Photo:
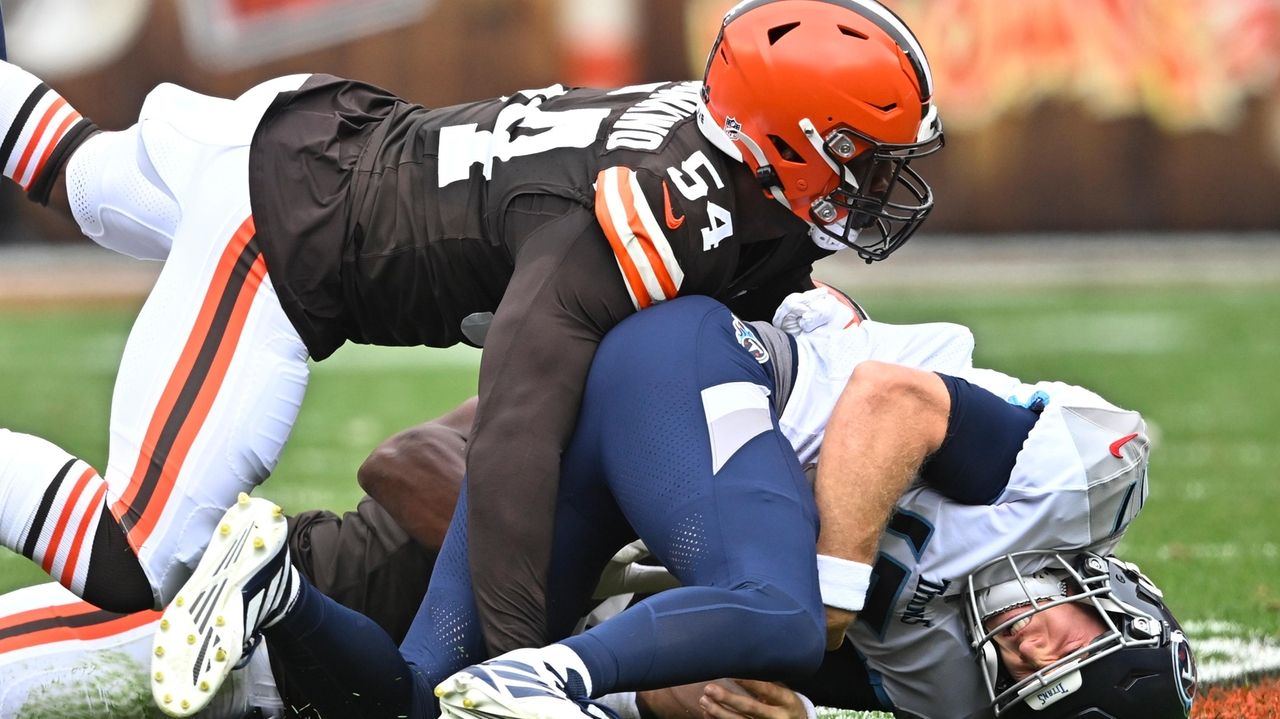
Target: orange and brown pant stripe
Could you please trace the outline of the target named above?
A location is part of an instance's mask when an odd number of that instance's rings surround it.
[[[240,226],[224,249],[201,305],[193,327],[148,424],[128,486],[111,508],[135,549],[141,547],[152,533],[175,487],[187,456],[200,432],[221,389],[238,346],[255,296],[266,276],[266,265],[256,239],[253,218],[249,216]]]

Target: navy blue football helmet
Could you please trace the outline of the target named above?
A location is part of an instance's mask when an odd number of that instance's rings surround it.
[[[1198,674],[1190,645],[1178,622],[1164,603],[1162,592],[1135,565],[1111,556],[1034,551],[1009,554],[983,566],[969,578],[965,611],[968,627],[996,715],[1002,719],[1186,719],[1197,691]],[[1072,602],[1093,608],[1107,629],[1084,646],[1016,682],[1001,665],[994,637],[1019,621],[1053,607]],[[992,617],[1023,606],[1027,609],[989,629],[984,624]]]

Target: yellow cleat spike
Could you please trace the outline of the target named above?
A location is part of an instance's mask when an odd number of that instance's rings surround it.
[[[185,604],[185,597],[180,596],[175,599],[175,605],[178,607],[183,607]]]
[[[279,518],[283,516],[283,510],[281,506],[275,505],[272,510],[273,518]]]
[[[447,694],[446,690],[442,687],[437,686],[434,690],[434,695],[438,698],[443,698]]]
[[[207,692],[210,690],[210,686],[208,682],[202,680],[199,684],[199,689],[203,692]]]
[[[195,645],[197,637],[193,634],[188,634],[186,640],[189,645]]]
[[[215,626],[219,627],[223,627],[225,624],[225,618],[222,616],[217,616],[215,619]]]
[[[165,619],[162,619],[159,626],[162,631],[167,631],[170,626],[169,620]]]
[[[240,492],[237,498],[237,502],[241,507],[245,506],[249,504],[249,497],[248,493]]]
[[[164,676],[162,672],[157,671],[154,675],[154,680],[158,683],[163,683],[164,679]]]
[[[226,651],[222,648],[217,648],[215,655],[215,660],[219,662],[225,662],[227,659]]]
[[[463,702],[463,706],[469,709],[474,708],[476,704],[475,701],[469,698],[464,698]]]
[[[190,703],[187,699],[183,699],[181,702],[181,707],[184,711],[185,710],[189,709],[190,705]]]
[[[163,703],[168,704],[172,703],[172,697],[170,694],[166,694],[163,698]]]
[[[253,543],[254,549],[261,550],[265,548],[265,540],[261,537],[255,537]]]
[[[161,646],[155,647],[154,653],[156,657],[163,657],[165,654],[165,649]]]
[[[231,527],[228,523],[224,523],[220,525],[219,530],[220,535],[225,536],[229,535],[231,531]]]

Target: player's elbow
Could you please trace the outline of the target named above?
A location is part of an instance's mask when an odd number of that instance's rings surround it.
[[[368,456],[357,471],[357,480],[363,490],[382,503],[404,500],[403,493],[421,492],[425,485],[444,485],[455,489],[460,486],[464,468],[465,442],[456,430],[433,424],[425,424],[399,433],[385,441]]]

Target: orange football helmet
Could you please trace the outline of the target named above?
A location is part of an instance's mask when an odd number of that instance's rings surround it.
[[[722,150],[748,164],[765,190],[810,224],[813,241],[827,249],[853,248],[867,262],[883,259],[906,242],[933,208],[933,191],[910,163],[943,147],[941,122],[931,100],[933,89],[930,67],[919,43],[901,19],[875,0],[744,0],[728,12],[708,59],[698,118],[703,133]]]

